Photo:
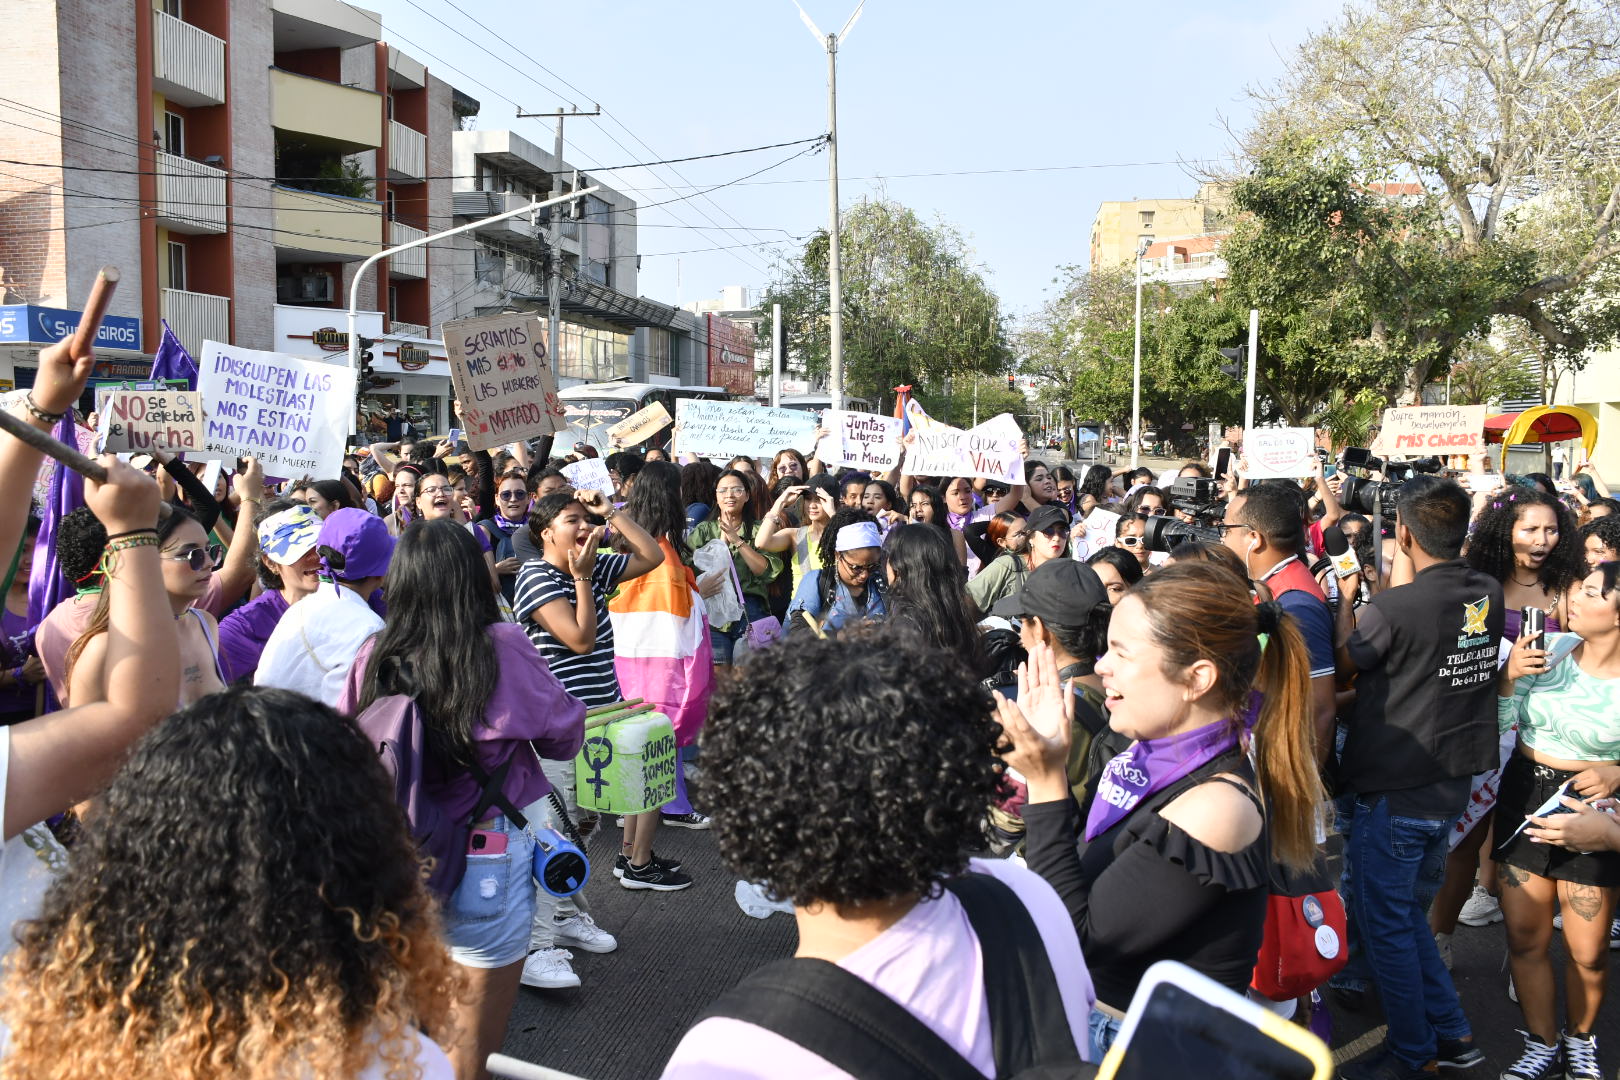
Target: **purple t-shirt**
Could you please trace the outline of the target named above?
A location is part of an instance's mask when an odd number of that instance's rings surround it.
[[[475,751],[480,765],[490,774],[510,759],[502,794],[516,807],[522,808],[547,795],[551,789],[535,752],[551,760],[569,760],[577,754],[583,742],[585,705],[565,691],[519,625],[501,622],[488,627],[489,646],[496,657],[500,677],[486,706],[483,723],[474,727]],[[458,818],[471,813],[479,799],[480,787],[469,773],[462,773],[441,786],[429,786],[428,794],[452,817]],[[353,717],[362,692],[364,675],[376,637],[372,637],[360,648],[337,706],[340,713]]]
[[[283,615],[290,607],[279,590],[267,590],[251,601],[230,612],[219,624],[219,649],[221,665],[227,682],[253,677],[266,643]]]

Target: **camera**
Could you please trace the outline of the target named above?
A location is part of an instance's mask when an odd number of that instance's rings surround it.
[[[1397,504],[1404,481],[1376,481],[1347,475],[1339,494],[1339,501],[1346,510],[1370,516],[1391,512]]]
[[[1166,516],[1147,516],[1144,520],[1144,543],[1149,551],[1169,552],[1182,543],[1195,542],[1218,544],[1222,542],[1221,530],[1212,526],[1185,522]]]
[[[1196,476],[1177,479],[1169,491],[1169,500],[1173,508],[1192,517],[1207,520],[1217,520],[1224,516],[1226,502],[1220,498],[1220,485],[1217,479]]]
[[[1343,452],[1342,467],[1347,476],[1362,479],[1369,479],[1371,473],[1383,471],[1383,460],[1373,456],[1368,448],[1348,447]]]

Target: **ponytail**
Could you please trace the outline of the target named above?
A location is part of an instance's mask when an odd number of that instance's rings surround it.
[[[1324,793],[1320,783],[1311,719],[1314,714],[1306,646],[1293,617],[1284,613],[1261,654],[1256,687],[1264,696],[1253,732],[1253,754],[1258,782],[1269,803],[1271,843],[1274,858],[1295,869],[1308,866],[1316,859],[1317,827]]]

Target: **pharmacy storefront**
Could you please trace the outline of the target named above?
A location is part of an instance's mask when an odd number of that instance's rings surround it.
[[[454,425],[450,415],[451,383],[442,340],[383,334],[381,312],[357,312],[358,335],[373,342],[369,367],[374,385],[360,395],[359,429],[368,441],[385,439],[386,428],[383,419],[390,404],[398,407],[422,434],[442,434]],[[347,315],[344,310],[278,305],[275,310],[276,351],[344,364],[348,348]]]

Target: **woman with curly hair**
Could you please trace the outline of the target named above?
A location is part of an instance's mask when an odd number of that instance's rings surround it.
[[[1587,572],[1595,571],[1604,562],[1620,561],[1620,519],[1605,516],[1592,519],[1580,529]]]
[[[908,497],[910,519],[914,522],[933,526],[940,530],[948,539],[959,562],[965,567],[968,562],[969,553],[963,534],[949,523],[950,517],[945,498],[938,487],[930,484],[917,484],[912,489]]]
[[[1565,599],[1570,590],[1586,575],[1582,544],[1573,516],[1555,496],[1529,486],[1511,485],[1491,499],[1475,518],[1464,556],[1470,566],[1502,582],[1507,623],[1504,632],[1509,641],[1519,637],[1520,608],[1531,606],[1547,611],[1547,632],[1559,631],[1565,616]]]
[[[824,530],[820,543],[820,567],[805,574],[788,607],[785,631],[792,634],[810,627],[817,636],[826,636],[856,622],[881,620],[888,614],[882,571],[882,537],[872,514],[858,508],[845,507],[837,511]]]
[[[990,696],[954,655],[923,645],[902,628],[883,626],[777,651],[746,680],[727,680],[716,694],[705,739],[705,784],[715,801],[713,827],[721,856],[733,872],[793,904],[798,929],[797,966],[826,960],[890,996],[928,1026],[984,1076],[996,1071],[985,993],[972,988],[982,980],[981,948],[957,894],[942,887],[958,875],[988,875],[1009,889],[1031,919],[1058,981],[1063,1030],[1042,1032],[1084,1048],[1084,1021],[1092,996],[1084,959],[1054,891],[1028,871],[1007,861],[968,859],[963,853],[985,849],[984,808],[1003,792],[995,754],[1001,739]],[[725,1013],[723,998],[717,1012],[688,1031],[664,1069],[665,1079],[841,1076],[829,1061],[767,1029]]]
[[[821,472],[803,483],[790,485],[780,493],[772,507],[761,520],[756,547],[784,555],[790,552],[791,589],[796,590],[806,572],[820,568],[820,541],[838,506],[838,487],[833,478]],[[803,523],[795,526],[789,513],[796,504],[799,508]]]
[[[970,674],[985,675],[988,665],[977,628],[981,615],[967,595],[959,575],[959,566],[944,530],[927,525],[913,524],[896,527],[885,539],[883,548],[889,618],[911,625],[930,644],[956,657]]]
[[[332,710],[297,693],[260,687],[233,687],[175,713],[144,737],[102,797],[102,807],[35,920],[21,923],[0,1010],[12,1033],[0,1077],[186,1076],[195,1080],[283,1080],[288,1077],[451,1077],[449,1061],[432,1041],[447,1033],[459,978],[440,939],[439,921],[387,777],[368,738]]]
[[[483,1061],[501,1044],[529,943],[536,894],[532,876],[533,836],[512,810],[529,816],[552,789],[538,758],[570,760],[582,745],[584,705],[567,692],[519,625],[502,621],[476,542],[464,527],[448,520],[415,523],[400,537],[383,580],[389,611],[382,630],[364,642],[350,667],[338,709],[356,716],[383,697],[398,694],[414,695],[427,733],[423,789],[451,821],[470,825],[497,853],[469,850],[464,877],[444,903],[444,931],[452,958],[465,973],[468,989],[443,1040],[463,1080],[484,1076]],[[497,802],[474,775],[474,766],[499,781]]]

